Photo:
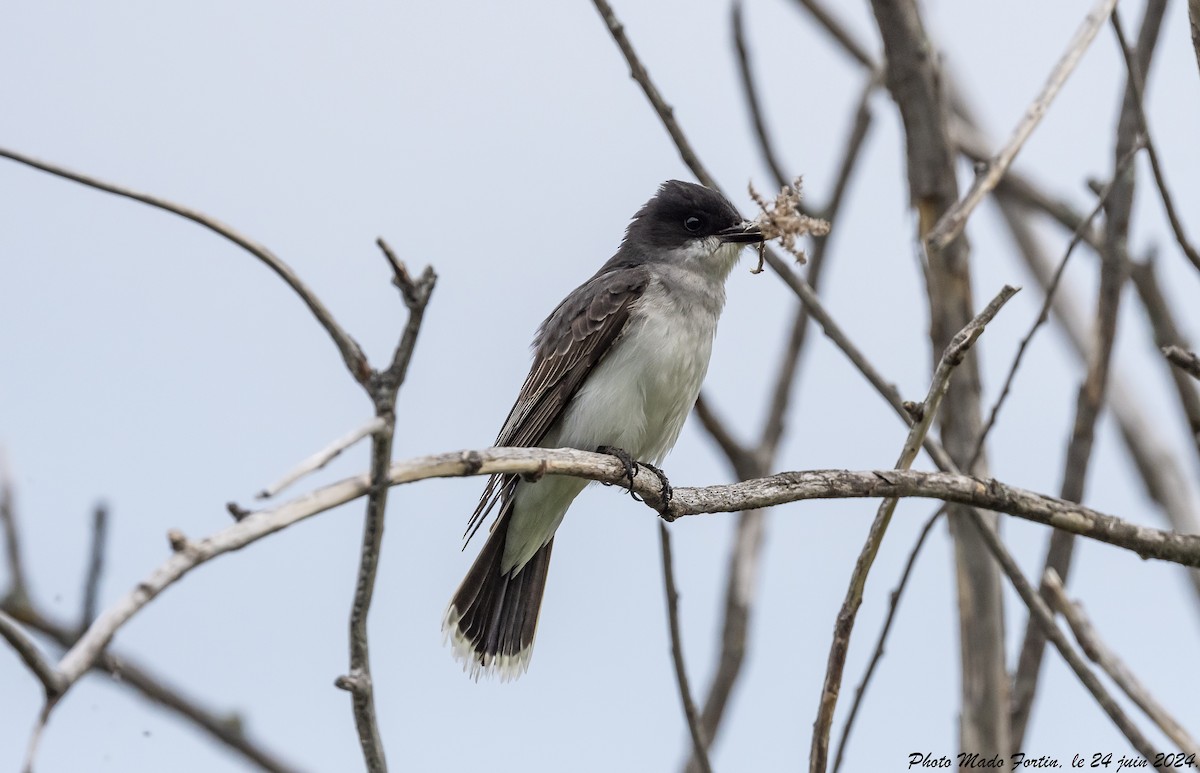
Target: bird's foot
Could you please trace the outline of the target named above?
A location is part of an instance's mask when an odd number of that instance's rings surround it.
[[[630,494],[634,500],[640,502],[644,501],[634,490],[634,483],[639,467],[644,467],[652,472],[659,478],[661,489],[660,495],[662,501],[660,514],[666,514],[673,495],[673,489],[665,473],[658,467],[648,463],[635,461],[629,453],[623,449],[611,446],[604,445],[597,448],[597,453],[611,455],[617,458],[624,466]]]
[[[651,471],[658,477],[660,484],[660,489],[661,505],[659,511],[660,515],[666,515],[673,497],[673,489],[665,473],[658,467],[642,461],[641,465]]]
[[[636,493],[633,488],[636,475],[639,467],[639,463],[633,459],[631,455],[623,449],[617,447],[605,445],[601,445],[596,450],[597,453],[609,455],[616,457],[623,465],[630,495],[636,501],[641,502],[643,501]],[[607,483],[603,483],[607,486],[613,484]]]

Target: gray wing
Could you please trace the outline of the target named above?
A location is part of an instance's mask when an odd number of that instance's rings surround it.
[[[624,268],[598,274],[570,294],[543,323],[536,338],[533,364],[495,444],[499,446],[531,447],[538,444],[561,415],[590,372],[604,357],[626,326],[632,306],[643,294],[649,279],[645,269]],[[470,539],[499,500],[508,500],[518,481],[518,475],[495,475],[490,478],[467,528],[466,539]]]

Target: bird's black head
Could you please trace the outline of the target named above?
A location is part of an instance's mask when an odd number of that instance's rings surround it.
[[[736,243],[742,244],[761,242],[762,236],[757,226],[743,220],[731,203],[718,192],[697,184],[673,180],[662,183],[656,194],[637,213],[628,228],[622,247],[640,252],[654,252],[675,251],[706,241],[715,248],[723,244]]]

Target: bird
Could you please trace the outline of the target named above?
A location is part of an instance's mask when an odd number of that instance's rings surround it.
[[[657,466],[673,447],[695,402],[707,371],[718,320],[725,304],[725,283],[744,246],[764,241],[760,225],[744,219],[722,193],[694,183],[668,179],[634,215],[615,254],[593,276],[565,297],[541,324],[533,343],[533,363],[494,445],[549,448],[566,447],[612,453],[623,461],[631,483],[639,461],[660,475],[665,500],[670,494],[669,483]],[[489,478],[465,533],[467,542],[493,510],[499,509],[483,546],[447,607],[442,627],[454,655],[471,677],[496,676],[507,682],[528,670],[556,531],[573,501],[589,481],[554,474],[538,479],[502,474]]]

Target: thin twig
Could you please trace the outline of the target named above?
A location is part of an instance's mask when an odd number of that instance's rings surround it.
[[[1200,69],[1200,0],[1188,0],[1188,16],[1192,42],[1195,53],[1198,69]]]
[[[720,728],[733,689],[741,674],[750,630],[750,621],[756,599],[763,547],[765,542],[765,511],[760,509],[739,512],[733,538],[728,565],[721,625],[720,648],[714,674],[706,694],[701,715],[701,723],[709,744],[713,743]],[[684,769],[690,773],[698,773],[700,763],[690,754]]]
[[[1119,426],[1120,435],[1150,498],[1158,504],[1166,520],[1176,532],[1200,533],[1200,525],[1188,477],[1161,434],[1159,422],[1150,420],[1119,369],[1111,374],[1108,403]],[[1053,268],[1048,256],[1030,225],[1028,209],[998,189],[998,203],[1005,222],[1017,244],[1018,252],[1044,292],[1048,289]],[[1063,287],[1056,295],[1052,310],[1073,352],[1081,362],[1086,362],[1089,330],[1083,314],[1070,294]],[[1200,599],[1200,570],[1189,570],[1187,574],[1198,599]]]
[[[659,528],[664,584],[669,625],[672,659],[682,706],[693,745],[693,753],[702,773],[713,773],[707,754],[707,742],[703,728],[697,715],[697,710],[692,698],[683,657],[678,611],[678,595],[675,583],[671,543],[671,538],[666,524],[660,521]]]
[[[904,401],[895,385],[885,379],[848,337],[840,326],[828,312],[812,287],[792,270],[788,264],[769,247],[766,251],[766,262],[801,300],[812,317],[821,327],[825,335],[838,348],[908,424],[913,423],[903,405]]]
[[[1042,629],[1047,638],[1053,643],[1069,666],[1093,697],[1122,733],[1146,760],[1154,759],[1155,749],[1132,722],[1075,650],[1055,623],[1053,615],[1046,603],[1025,577],[992,528],[974,511],[969,511],[972,523],[989,546],[1016,591],[1030,611],[1031,616]]]
[[[1119,163],[1113,178],[1101,192],[1098,202],[1085,219],[1078,224],[1057,267],[1044,293],[1044,300],[1038,315],[1027,334],[1022,338],[1001,390],[989,413],[988,417],[976,443],[972,459],[976,460],[981,456],[985,441],[996,422],[998,415],[1008,396],[1027,349],[1038,330],[1048,320],[1050,310],[1054,303],[1061,280],[1071,256],[1083,238],[1083,234],[1091,229],[1091,224],[1107,204],[1111,193],[1143,145],[1138,142]]]
[[[813,733],[810,756],[810,773],[824,773],[827,767],[830,734],[852,632],[868,576],[893,514],[898,500],[888,497],[882,502],[854,568],[843,604],[838,614]],[[929,391],[922,405],[921,418],[910,430],[896,465],[897,470],[908,470],[919,452],[925,438],[932,426],[942,401],[948,390],[951,376],[989,323],[1017,290],[1006,285],[989,304],[957,334],[942,356],[935,371]]]
[[[255,498],[264,499],[273,497],[303,477],[324,467],[330,461],[362,439],[379,431],[385,426],[385,421],[379,417],[375,417],[366,423],[334,441],[326,447],[302,461],[278,480],[257,493]]]
[[[112,682],[134,690],[148,700],[165,708],[201,730],[214,740],[243,755],[247,760],[270,773],[295,773],[298,769],[280,759],[246,736],[241,718],[234,712],[221,713],[201,705],[197,699],[187,696],[145,667],[138,664],[128,656],[114,652],[110,647],[93,666],[93,670],[110,676]],[[15,616],[23,625],[47,637],[60,647],[67,649],[77,641],[79,633],[74,627],[49,619],[37,610],[27,607],[19,609],[6,603],[4,610]]]
[[[1068,201],[1047,194],[1031,181],[1010,167],[1005,172],[996,188],[996,192],[1010,195],[1034,210],[1043,212],[1071,231],[1077,228],[1084,216],[1074,211]],[[846,52],[866,69],[873,72],[878,71],[879,65],[866,51],[865,46],[817,0],[797,0]],[[956,114],[952,123],[954,139],[959,151],[975,163],[987,163],[994,155],[985,145],[983,137],[962,109],[963,105],[955,103]],[[1102,240],[1089,231],[1084,233],[1084,241],[1097,248]]]
[[[90,557],[84,585],[83,601],[79,627],[80,632],[84,631],[95,618],[100,584],[103,575],[107,533],[108,511],[105,503],[99,503],[94,510]]]
[[[1129,84],[1133,94],[1137,118],[1141,131],[1145,136],[1145,141],[1153,175],[1173,233],[1179,246],[1194,267],[1200,270],[1200,254],[1187,238],[1166,182],[1164,173],[1156,147],[1151,137],[1144,107],[1144,82],[1143,69],[1139,64],[1127,43],[1118,13],[1114,10],[1111,21],[1115,33],[1129,74]]]
[[[348,674],[335,680],[335,685],[351,693],[356,727],[367,770],[371,773],[386,773],[387,766],[375,707],[373,685],[370,669],[367,623],[381,548],[388,487],[384,481],[391,452],[395,421],[394,412],[385,419],[385,427],[375,433],[372,443],[370,485],[364,522],[360,562],[351,609],[349,628],[350,668]]]
[[[48,173],[103,191],[134,200],[174,214],[197,223],[239,246],[264,263],[273,271],[298,295],[332,339],[353,377],[361,383],[365,382],[369,369],[366,357],[358,344],[340,325],[325,306],[288,265],[267,248],[219,220],[203,213],[157,196],[141,192],[87,175],[4,148],[0,148],[0,156]]]
[[[1183,354],[1184,350],[1177,345],[1183,343],[1183,338],[1171,309],[1159,286],[1153,262],[1149,260],[1141,263],[1134,263],[1131,268],[1131,278],[1150,322],[1156,344],[1164,353],[1176,350]],[[1194,381],[1184,367],[1168,367],[1184,418],[1187,422],[1197,456],[1200,461],[1200,394]],[[1200,360],[1196,360],[1194,378],[1200,378]],[[1168,362],[1175,363],[1171,356],[1167,354]]]
[[[943,215],[933,229],[926,237],[926,242],[932,250],[942,250],[961,233],[969,216],[987,194],[996,187],[1031,134],[1038,125],[1056,96],[1115,7],[1117,0],[1100,0],[1088,15],[1068,46],[1066,51],[1055,66],[1037,98],[1030,104],[1006,145],[989,161],[984,172],[977,175],[971,187],[961,200]]]
[[[39,713],[31,732],[26,751],[25,761],[22,766],[22,773],[34,773],[34,763],[41,738],[48,721],[50,713],[56,705],[56,701],[47,699]]]
[[[1162,351],[1165,356],[1172,364],[1186,372],[1194,378],[1200,379],[1200,357],[1195,353],[1185,350],[1181,347],[1172,345],[1163,347]]]
[[[1054,569],[1048,569],[1042,584],[1047,590],[1050,604],[1067,622],[1080,646],[1089,659],[1096,663],[1147,716],[1186,754],[1200,755],[1200,745],[1187,732],[1149,692],[1126,666],[1101,640],[1080,605],[1068,598],[1061,581]]]
[[[48,701],[62,694],[64,681],[52,664],[42,655],[36,643],[22,628],[19,623],[6,612],[0,609],[0,636],[7,640],[36,678],[42,683]]]
[[[809,310],[802,302],[798,306],[790,341],[781,362],[760,442],[762,452],[773,457],[783,434],[786,416],[794,388],[800,355],[806,341],[809,327]],[[820,213],[823,219],[834,221],[841,209],[849,181],[862,157],[862,152],[872,121],[869,100],[878,83],[872,78],[864,85],[855,113],[854,122],[842,155],[838,175],[828,202]],[[815,290],[819,287],[829,246],[833,237],[832,233],[822,237],[816,237],[810,253],[806,281]]]
[[[630,68],[631,77],[639,84],[669,133],[684,162],[702,184],[715,190],[719,190],[715,180],[708,172],[692,149],[674,115],[673,110],[665,101],[653,83],[625,34],[623,26],[606,0],[593,0],[594,4],[627,62]]]
[[[1084,221],[1085,215],[1075,209],[1071,203],[1065,199],[1045,192],[1039,186],[1016,170],[1009,168],[994,191],[997,198],[1014,200],[1031,210],[1045,214],[1068,232],[1074,233]],[[953,135],[960,154],[974,164],[987,163],[993,153],[982,133],[967,115],[966,105],[961,104],[962,94],[956,93],[956,105],[958,112],[953,123]],[[1103,235],[1092,227],[1080,231],[1082,240],[1098,252],[1103,248]]]
[[[724,454],[735,476],[741,480],[752,478],[761,474],[756,454],[753,450],[745,446],[734,437],[727,424],[715,412],[702,391],[695,406],[695,413],[701,424]]]
[[[0,527],[3,531],[10,578],[10,585],[7,596],[9,600],[19,605],[26,605],[29,599],[28,588],[20,543],[19,531],[16,522],[12,477],[4,451],[0,447]]]
[[[735,0],[731,5],[731,25],[737,59],[738,69],[742,84],[742,88],[763,159],[770,170],[778,187],[782,187],[789,184],[791,180],[790,176],[784,173],[768,131],[755,81],[754,74],[749,62],[748,48],[744,33],[742,0]]]
[[[368,618],[380,557],[389,487],[387,479],[396,425],[396,400],[399,388],[404,383],[426,309],[438,277],[428,266],[418,280],[413,280],[406,268],[381,237],[377,242],[393,271],[393,282],[400,291],[409,313],[408,320],[394,352],[391,363],[385,371],[373,371],[367,381],[367,388],[374,405],[379,424],[372,435],[370,479],[359,564],[349,623],[349,672],[335,680],[336,686],[351,693],[355,722],[367,769],[372,773],[385,773],[387,766],[375,706],[369,655]]]
[[[926,520],[910,553],[897,585],[889,595],[889,607],[870,661],[855,691],[854,698],[844,723],[834,758],[833,773],[838,773],[841,767],[845,750],[856,718],[871,679],[885,652],[885,645],[898,610],[900,601],[910,578],[917,559],[933,527],[946,510],[944,505],[936,511]]]
[[[869,69],[874,70],[879,69],[873,58],[836,17],[817,0],[796,0],[800,5],[804,7],[833,38],[838,41],[845,52]]]

